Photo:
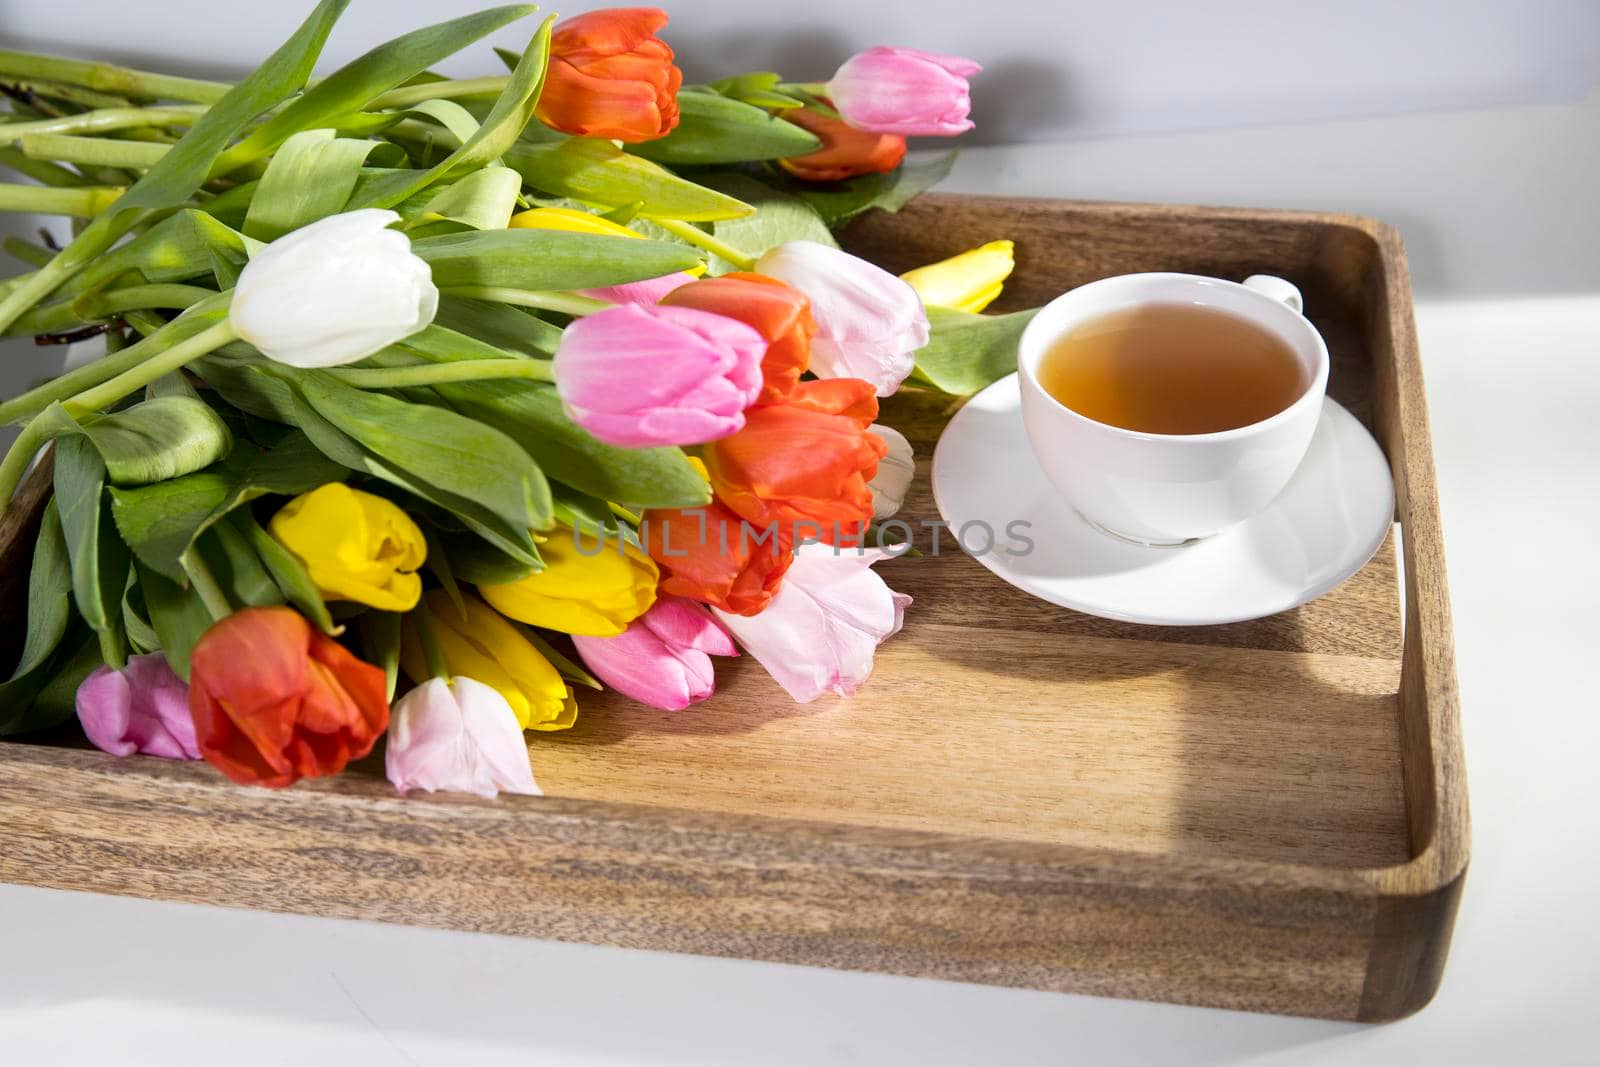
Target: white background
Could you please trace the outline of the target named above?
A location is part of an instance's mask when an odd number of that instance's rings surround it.
[[[460,1064],[1273,1063],[1594,1063],[1600,922],[1596,917],[1597,705],[1596,622],[1600,372],[1600,94],[1594,94],[1600,4],[1278,4],[867,4],[812,0],[798,12],[678,2],[677,40],[688,61],[718,73],[717,53],[750,55],[754,67],[783,49],[831,56],[796,75],[824,74],[834,52],[881,39],[969,53],[1014,76],[983,107],[1009,137],[1006,114],[1059,143],[967,152],[949,185],[972,191],[1360,210],[1400,224],[1413,258],[1449,561],[1473,814],[1473,860],[1442,991],[1429,1009],[1397,1025],[1366,1027],[854,974],[0,887],[0,1063]],[[0,46],[69,47],[125,58],[192,52],[202,30],[213,70],[238,65],[283,33],[295,16],[276,4],[0,2]],[[329,48],[339,58],[362,50],[400,8],[442,18],[465,3],[358,3]],[[3,349],[5,389],[47,367],[34,352]],[[781,22],[822,32],[777,50],[762,36]],[[1028,93],[1060,82],[1051,103]]]

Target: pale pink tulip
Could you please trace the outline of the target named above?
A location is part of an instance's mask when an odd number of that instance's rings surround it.
[[[614,304],[625,304],[654,305],[672,291],[694,280],[694,277],[684,272],[677,272],[669,275],[609,287],[577,290],[582,295]]]
[[[95,746],[114,755],[123,756],[140,753],[174,759],[199,759],[200,755],[188,702],[188,686],[174,674],[162,653],[132,656],[121,672],[101,665],[79,685],[75,699],[77,714],[86,735]]]
[[[602,682],[624,695],[652,707],[675,712],[707,698],[716,690],[711,656],[737,656],[737,649],[727,632],[700,605],[680,597],[662,596],[621,635],[602,638],[575,635],[573,640],[582,659]]]
[[[775,247],[760,258],[755,270],[788,283],[808,297],[818,331],[812,340],[809,370],[821,378],[860,378],[872,383],[878,396],[892,395],[914,367],[914,353],[929,342],[929,323],[920,298],[907,282],[853,255],[816,242],[796,240]]]
[[[499,792],[541,795],[529,765],[528,749],[514,711],[498,691],[471,678],[458,676],[448,681],[436,677],[417,686],[393,705],[387,741],[386,776],[402,794],[411,789],[472,793],[489,799]]]
[[[973,128],[968,78],[983,69],[978,63],[961,57],[934,54],[913,49],[879,46],[848,58],[825,88],[825,93],[847,124],[870,132],[908,136],[952,136]]]
[[[728,436],[744,426],[744,409],[758,398],[762,384],[761,363],[768,343],[753,327],[731,318],[689,308],[624,304],[576,320],[568,326],[552,363],[557,390],[574,422],[602,441],[624,447],[698,444]]]
[[[871,673],[876,646],[900,630],[911,597],[891,590],[870,567],[891,554],[877,549],[839,549],[823,544],[802,544],[777,594],[763,611],[753,616],[737,616],[712,609],[748,653],[755,657],[797,702],[809,702],[826,693],[850,697]]]

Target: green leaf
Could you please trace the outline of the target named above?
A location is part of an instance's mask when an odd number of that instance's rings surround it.
[[[443,327],[512,353],[548,359],[554,355],[563,333],[560,328],[515,306],[443,295],[433,322],[435,328]],[[412,335],[404,344],[414,348],[419,335]]]
[[[231,603],[237,606],[258,607],[284,604],[286,599],[249,540],[231,521],[218,521],[199,534],[185,559],[186,569],[191,576],[203,565]]]
[[[908,162],[890,173],[865,175],[837,183],[814,185],[790,178],[782,186],[809,203],[834,229],[870,208],[896,212],[915,197],[945,178],[954,164],[957,153],[953,150],[933,159]]]
[[[236,257],[242,262],[258,245],[206,212],[186,208],[168,217],[124,244],[97,258],[93,264],[62,286],[60,293],[68,295],[78,294],[100,287],[126,273],[136,271],[152,284],[187,280],[214,271],[216,255]]]
[[[402,365],[391,354],[408,353],[433,362],[451,362],[460,360],[515,359],[527,358],[523,354],[507,350],[469,335],[438,325],[437,321],[391,347],[390,352],[371,361],[375,367]]]
[[[505,153],[505,163],[520,172],[528,185],[549,194],[607,207],[640,204],[640,215],[694,221],[709,221],[741,217],[754,211],[749,205],[678,176],[648,160],[620,149],[609,141],[589,138],[572,138],[561,142],[538,144],[520,143]]]
[[[69,639],[63,646],[52,665],[48,680],[39,691],[28,711],[27,721],[22,730],[48,729],[75,718],[77,690],[92,672],[103,664],[102,651],[93,639],[86,636],[80,640]]]
[[[110,481],[117,486],[140,485],[174,478],[200,470],[228,454],[233,438],[226,424],[211,407],[195,396],[168,395],[146,400],[114,413],[82,420],[82,429],[103,459]]]
[[[150,623],[142,589],[137,580],[137,566],[130,573],[130,580],[123,597],[122,616],[131,647],[141,655],[159,650],[160,638]]]
[[[1016,370],[1018,341],[1024,328],[1036,313],[1035,309],[1003,315],[979,315],[945,308],[927,307],[930,329],[930,342],[916,353],[916,369],[930,382],[944,392],[960,395],[970,395]]]
[[[515,627],[551,664],[564,679],[598,690],[603,690],[602,683],[579,664],[563,654],[546,640],[537,630],[524,624],[513,622]]]
[[[136,561],[139,586],[149,613],[150,622],[158,637],[161,649],[175,673],[187,681],[190,673],[190,656],[194,645],[215,621],[197,593]]]
[[[385,672],[387,697],[392,701],[394,697],[398,678],[401,640],[401,613],[373,611],[362,616],[358,628],[358,632],[365,661],[383,668]]]
[[[227,520],[243,537],[259,558],[284,598],[329,636],[337,636],[340,631],[331,618],[326,603],[306,569],[298,558],[260,526],[248,508],[232,511]]]
[[[374,48],[322,80],[256,130],[227,155],[228,160],[242,162],[263,157],[297,131],[324,125],[329,118],[359,109],[384,92],[406,82],[471,43],[536,10],[534,5],[516,5],[494,8],[412,31]]]
[[[531,119],[544,83],[549,58],[552,18],[546,19],[532,38],[518,65],[480,127],[443,161],[426,171],[399,172],[367,189],[350,205],[354,208],[369,207],[392,207],[450,175],[482,168],[497,159],[511,147]]]
[[[688,248],[663,242],[551,230],[521,229],[477,230],[420,239],[413,243],[413,251],[431,265],[434,283],[440,287],[504,287],[531,290],[563,290],[603,287],[665,275],[697,266],[701,259]]]
[[[755,205],[758,210],[754,215],[715,223],[712,228],[715,237],[740,251],[757,258],[770,249],[792,240],[806,240],[832,247],[839,247],[826,223],[806,201],[739,172],[726,172],[707,179],[710,185]],[[719,257],[712,265],[713,272],[720,273],[737,268]]]
[[[438,534],[438,542],[452,572],[458,580],[476,585],[503,584],[517,581],[537,571],[539,567],[504,553],[483,539],[464,532],[441,529]]]
[[[823,147],[819,138],[797,125],[769,114],[765,109],[711,91],[686,89],[678,94],[680,122],[666,137],[627,147],[627,151],[665,165],[714,165],[806,155]]]
[[[155,210],[176,206],[189,197],[207,178],[218,156],[250,120],[285,99],[302,87],[311,74],[326,38],[349,0],[323,0],[299,29],[261,65],[208,109],[189,130],[114,206],[113,211],[141,208]]]
[[[420,217],[453,221],[477,230],[505,230],[516,207],[521,188],[521,176],[509,168],[495,165],[474,172],[439,191],[423,210]]]
[[[36,541],[31,565],[28,592],[28,612],[23,651],[10,681],[19,681],[42,666],[59,645],[71,619],[71,599],[72,581],[68,551],[55,499],[46,502]]]
[[[83,436],[69,436],[57,442],[54,478],[54,488],[72,572],[74,601],[81,617],[100,638],[106,663],[120,670],[126,661],[126,641],[122,630],[121,601],[129,566],[128,548],[118,536],[104,501],[105,466],[91,443]]]
[[[246,235],[266,243],[307,224],[340,211],[352,193],[367,157],[380,146],[380,142],[336,137],[332,129],[313,129],[297,133],[285,140],[269,162],[248,209],[243,228]]]

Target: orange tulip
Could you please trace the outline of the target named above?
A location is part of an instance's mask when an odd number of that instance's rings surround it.
[[[786,530],[772,532],[741,523],[740,517],[716,501],[702,507],[683,509],[653,509],[646,512],[641,532],[647,550],[662,570],[661,592],[703,602],[735,615],[755,615],[768,605],[793,557]]]
[[[898,134],[872,133],[851,127],[839,119],[805,108],[791,108],[780,112],[782,117],[822,139],[823,147],[806,155],[778,160],[782,167],[800,179],[816,182],[834,182],[860,175],[889,172],[899,166],[906,152],[906,139]]]
[[[676,98],[683,72],[673,64],[674,51],[654,34],[668,22],[668,14],[656,8],[616,8],[595,10],[561,22],[553,31],[548,72],[535,114],[549,127],[566,133],[636,143],[660,138],[677,126],[679,114]]]
[[[705,448],[704,459],[715,494],[732,511],[759,528],[777,522],[788,536],[821,540],[830,544],[851,543],[872,515],[872,494],[869,484],[888,446],[866,429],[876,417],[878,407],[872,384],[859,379],[835,378],[800,383],[785,400],[748,409],[744,429]]]
[[[768,343],[762,362],[763,387],[758,402],[772,402],[791,392],[808,366],[811,340],[817,329],[806,295],[778,279],[754,273],[736,272],[684,284],[666,295],[659,303],[697,309],[733,318],[755,328]]]
[[[296,612],[283,606],[245,609],[218,621],[202,636],[192,651],[189,703],[201,754],[235,782],[282,788],[304,777],[338,774],[349,760],[365,756],[388,725],[389,711],[384,670],[364,662],[315,629]]]

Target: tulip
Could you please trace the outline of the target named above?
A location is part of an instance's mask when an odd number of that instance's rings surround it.
[[[711,656],[737,656],[733,641],[702,606],[688,600],[671,596],[662,598],[618,636],[604,638],[579,636],[573,640],[583,661],[603,683],[622,694],[656,709],[676,711],[708,698],[716,690]]]
[[[388,725],[389,711],[385,671],[360,660],[287,607],[246,608],[218,621],[203,634],[192,651],[189,705],[201,754],[236,783],[286,787],[301,778],[337,774],[351,760],[365,756]]]
[[[426,540],[421,530],[402,509],[386,499],[331,482],[288,502],[270,519],[269,533],[303,563],[318,591],[327,599],[353,601],[384,611],[407,611],[414,608],[421,594],[421,579],[416,572],[426,557]]]
[[[576,720],[577,708],[572,689],[543,655],[512,624],[474,596],[463,594],[464,612],[445,591],[437,589],[423,594],[433,634],[450,675],[474,678],[496,690],[508,702],[521,728],[546,731],[570,728]],[[408,617],[402,631],[400,666],[412,680],[421,683],[432,677],[414,621]]]
[[[845,122],[862,130],[903,135],[952,136],[973,128],[968,116],[971,105],[968,78],[983,68],[971,60],[910,49],[879,46],[848,58],[824,89]]]
[[[890,172],[900,165],[906,152],[906,139],[894,133],[876,133],[858,129],[839,119],[808,108],[790,108],[778,113],[786,120],[816,135],[822,142],[822,148],[802,156],[780,159],[779,163],[786,171],[804,180],[816,182],[836,182],[860,175]]]
[[[669,22],[666,12],[653,8],[612,8],[589,12],[559,23],[551,36],[551,54],[546,78],[535,115],[548,126],[565,133],[635,143],[660,138],[672,130],[678,123],[677,93],[682,83],[682,72],[673,63],[674,51],[654,34]]]
[[[565,526],[539,545],[544,568],[511,583],[479,585],[479,594],[502,615],[527,624],[566,633],[605,637],[620,634],[653,604],[660,571],[647,555],[619,538],[614,545],[601,538],[586,546],[579,541],[583,534]]]
[[[792,558],[790,536],[782,529],[758,529],[742,522],[740,517],[716,501],[704,506],[685,509],[652,509],[645,513],[640,533],[649,552],[663,573],[660,592],[701,602],[734,614],[747,615],[762,611],[772,599]]]
[[[513,216],[508,225],[512,228],[530,228],[639,239],[646,239],[644,234],[592,213],[568,208],[542,207],[525,211]],[[629,304],[653,305],[669,293],[705,271],[702,265],[688,271],[607,287],[576,290],[582,295],[614,304]]]
[[[943,307],[972,313],[980,312],[1001,294],[1003,282],[1014,270],[1013,241],[1001,240],[991,242],[936,263],[914,269],[900,276],[917,292],[925,306]]]
[[[776,524],[788,532],[807,526],[811,537],[833,544],[851,539],[872,516],[873,500],[869,484],[888,445],[866,430],[878,413],[869,383],[857,380],[836,379],[801,383],[789,399],[749,410],[744,430],[705,449],[704,458],[716,496],[732,511],[758,528]],[[796,540],[808,533],[795,532]]]
[[[878,396],[892,395],[914,367],[914,353],[929,341],[929,324],[917,293],[904,281],[857,257],[815,242],[799,240],[782,244],[767,252],[757,263],[756,270],[789,283],[808,297],[818,330],[812,342],[809,369],[820,378],[861,378],[873,384]]]
[[[694,282],[675,289],[661,301],[669,306],[693,308],[739,320],[756,329],[767,343],[761,366],[763,382],[758,401],[767,403],[790,393],[809,365],[811,340],[817,329],[807,298],[796,289],[776,279],[755,273],[736,272]]]
[[[869,567],[890,554],[876,549],[837,551],[823,544],[801,545],[783,586],[766,609],[758,615],[747,617],[715,612],[741,645],[770,672],[776,681],[799,703],[809,702],[827,692],[850,697],[871,673],[876,646],[900,630],[910,597],[893,591]]]
[[[893,517],[901,508],[915,472],[914,452],[905,436],[890,426],[874,424],[867,428],[869,432],[884,441],[888,449],[878,465],[876,474],[868,484],[872,493],[873,519],[879,521]]]
[[[386,750],[386,776],[402,795],[411,789],[472,793],[490,799],[500,791],[528,795],[542,795],[529,766],[528,751],[516,715],[504,697],[493,688],[465,676],[451,679],[431,678],[410,691],[394,705]]]
[[[689,308],[623,305],[580,318],[566,328],[552,364],[556,387],[573,421],[601,441],[623,447],[699,444],[735,433],[744,423],[744,410],[761,392],[761,359],[768,345],[755,328],[733,319]]]
[[[124,756],[139,753],[173,759],[197,759],[201,758],[189,709],[187,685],[175,675],[161,652],[130,657],[124,670],[117,671],[105,666],[97,667],[79,686],[76,693],[76,712],[87,738],[97,747],[113,755]]]
[[[389,210],[364,209],[326,217],[274,240],[252,257],[238,278],[230,308],[230,321],[238,336],[275,361],[300,368],[332,367],[363,359],[431,324],[439,299],[428,264],[414,254],[406,236],[387,227],[401,217]]]

